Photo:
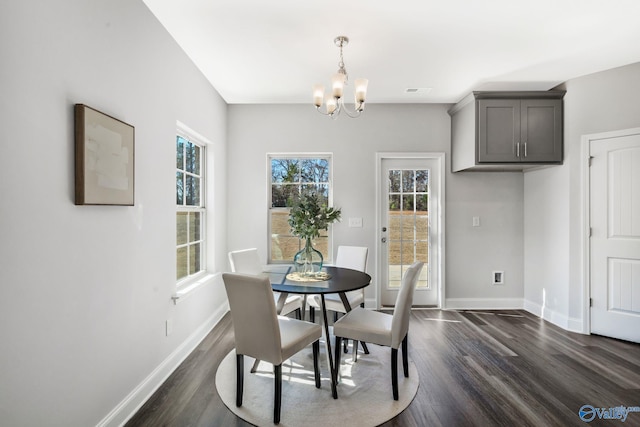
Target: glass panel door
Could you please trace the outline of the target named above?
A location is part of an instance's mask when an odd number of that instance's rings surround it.
[[[431,285],[429,278],[430,267],[429,263],[430,237],[434,231],[431,227],[430,216],[430,182],[432,175],[427,160],[419,159],[389,159],[383,161],[383,194],[381,200],[386,201],[386,207],[383,207],[383,225],[382,251],[384,265],[381,292],[381,302],[383,306],[393,306],[405,271],[414,261],[423,261],[425,265],[420,275],[414,300],[414,305],[423,305],[428,306],[437,305],[437,289]]]

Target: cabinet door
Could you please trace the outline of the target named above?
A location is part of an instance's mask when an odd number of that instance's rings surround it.
[[[525,162],[561,162],[563,158],[562,129],[562,99],[521,99],[521,136],[520,161]]]
[[[494,163],[515,162],[519,161],[516,145],[520,140],[521,129],[520,124],[520,99],[482,99],[478,101],[477,134],[477,163]]]

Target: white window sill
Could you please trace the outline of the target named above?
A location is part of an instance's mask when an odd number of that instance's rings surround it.
[[[216,277],[220,275],[220,273],[208,273],[208,272],[189,282],[184,284],[178,288],[172,297],[174,304],[177,304],[185,299],[189,296],[193,294],[196,290],[202,287],[207,284],[212,283]]]

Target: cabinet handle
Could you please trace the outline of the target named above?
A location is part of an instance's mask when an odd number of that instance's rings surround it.
[[[520,156],[520,144],[518,141],[516,144],[516,157],[519,158]]]
[[[527,142],[524,142],[524,156],[526,159],[527,155]]]

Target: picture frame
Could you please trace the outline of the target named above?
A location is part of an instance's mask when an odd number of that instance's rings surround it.
[[[134,179],[135,169],[134,165],[135,127],[83,104],[75,104],[74,108],[75,124],[75,205],[111,205],[134,206]]]

